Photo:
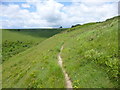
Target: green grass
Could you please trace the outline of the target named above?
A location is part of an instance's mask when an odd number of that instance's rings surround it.
[[[51,87],[51,88],[55,87],[56,88],[65,87],[64,78],[61,69],[57,63],[57,57],[58,51],[57,49],[59,48],[55,42],[53,45],[54,39],[53,41],[51,37],[50,39],[46,40],[40,44],[34,47],[29,49],[26,51],[22,53],[20,53],[15,56],[11,58],[7,61],[3,63],[3,87],[19,87],[28,88],[32,87],[37,88],[35,87],[40,88]],[[60,44],[59,42],[58,44]],[[48,44],[45,44],[46,43]]]
[[[7,60],[11,57],[23,51],[24,51],[29,48],[33,46],[37,45],[46,39],[58,33],[61,33],[59,32],[66,30],[64,29],[29,29],[31,30],[27,29],[23,30],[25,29],[5,29],[3,30],[2,31],[2,44],[3,54],[2,52],[3,58],[2,57],[3,61],[3,62]]]
[[[3,64],[3,88],[56,88],[66,88],[65,83],[64,76],[60,67],[58,64],[57,56],[59,52],[62,45],[64,46],[62,53],[63,65],[66,71],[70,77],[74,88],[113,88],[118,87],[118,74],[119,76],[118,69],[118,30],[117,32],[118,24],[118,17],[116,17],[111,19],[104,22],[98,23],[91,23],[74,27],[53,36],[43,41],[37,45],[30,48],[22,52],[15,55],[5,62]],[[37,35],[35,38],[39,38]],[[28,34],[23,34],[26,35]]]
[[[10,41],[18,41],[16,40],[23,41],[29,41],[27,40],[37,42],[39,41],[40,43],[41,41],[54,35],[61,32],[62,31],[66,30],[64,29],[3,29],[2,32],[2,37],[3,35],[2,40],[3,42],[7,40]]]
[[[76,35],[72,35],[73,32],[71,32],[71,36],[72,36],[71,40],[67,41],[65,43],[62,55],[64,62],[64,66],[69,74],[73,83],[73,87],[78,88],[76,87],[82,88],[86,88],[84,87],[91,88],[107,88],[118,87],[118,37],[118,25],[117,27],[118,20],[116,19],[111,20],[103,23],[94,24],[96,25],[89,27],[91,28],[85,27],[74,31],[74,34]],[[104,25],[106,26],[103,26]],[[97,28],[98,27],[100,28]]]

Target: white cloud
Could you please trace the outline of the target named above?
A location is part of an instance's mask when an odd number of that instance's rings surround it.
[[[96,0],[56,0],[54,1],[61,2],[118,2],[120,0],[98,0],[100,1]],[[27,2],[25,1],[30,2],[36,2],[47,1],[49,0],[1,0],[1,2]]]
[[[21,6],[24,8],[30,8],[30,5],[28,4],[22,4]]]
[[[0,15],[1,18],[2,16],[2,24],[3,28],[22,28],[44,27],[58,27],[62,25],[64,27],[71,27],[71,25],[80,23],[80,24],[89,22],[98,21],[102,21],[108,18],[110,18],[117,15],[118,11],[117,10],[117,3],[115,2],[111,3],[99,2],[95,2],[99,0],[92,0],[92,2],[83,2],[83,0],[81,0],[81,3],[77,2],[75,2],[70,5],[65,5],[61,3],[57,2],[54,0],[49,0],[45,1],[37,2],[37,0],[32,0],[35,2],[33,3],[29,2],[29,0],[26,4],[22,4],[21,6],[25,8],[24,9],[20,7],[20,5],[18,4],[1,5],[0,8],[2,11],[2,15]],[[31,9],[31,6],[34,6],[35,10],[31,12],[27,8]],[[89,0],[84,0],[87,1]]]

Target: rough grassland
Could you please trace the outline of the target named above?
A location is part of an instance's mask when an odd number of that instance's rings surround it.
[[[2,46],[3,54],[2,52],[3,58],[2,56],[3,62],[7,60],[11,57],[21,52],[26,50],[27,49],[40,43],[46,39],[64,30],[65,29],[29,29],[31,30],[27,29],[10,29],[6,30],[7,29],[3,30],[2,31]]]
[[[76,88],[80,87],[81,88],[109,88],[118,87],[118,20],[116,17],[115,19],[109,20],[105,22],[96,24],[89,27],[89,26],[84,28],[84,29],[82,28],[75,31],[74,30],[74,35],[71,35],[71,39],[70,40],[65,42],[63,51],[62,55],[64,62],[64,66],[68,72],[70,76],[73,83],[73,87]],[[72,31],[71,33],[73,33]]]
[[[64,67],[68,74],[71,79],[73,87],[76,88],[109,88],[118,87],[118,74],[119,76],[118,69],[118,24],[118,17],[111,19],[101,23],[87,24],[68,29],[68,30],[54,36],[42,42],[38,45],[28,49],[27,50],[12,57],[7,61],[3,63],[3,88],[11,88],[9,87],[18,88],[32,88],[30,87],[37,88],[62,88],[66,87],[65,84],[64,76],[60,67],[58,64],[57,56],[60,51],[61,46],[63,45],[64,47],[63,51],[61,53]]]

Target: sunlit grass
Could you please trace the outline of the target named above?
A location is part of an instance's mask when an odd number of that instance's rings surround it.
[[[58,64],[57,56],[60,51],[61,46],[63,45],[64,47],[62,52],[61,53],[63,61],[63,65],[71,80],[74,88],[111,88],[118,87],[118,68],[118,51],[117,26],[118,23],[116,18],[108,20],[106,22],[98,23],[86,24],[82,26],[78,26],[67,30],[62,33],[58,34],[47,39],[37,45],[30,48],[21,53],[17,54],[12,57],[7,61],[3,63],[3,88],[11,88],[9,87],[16,88],[65,88],[65,82],[63,73],[59,65]]]

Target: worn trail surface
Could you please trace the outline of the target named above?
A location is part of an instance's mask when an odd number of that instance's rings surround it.
[[[66,82],[66,88],[70,89],[71,90],[72,90],[72,83],[69,76],[68,75],[63,67],[62,63],[63,65],[62,61],[63,62],[61,57],[61,53],[63,49],[63,46],[62,46],[59,54],[58,55],[58,63],[60,66],[64,74],[64,75]]]

